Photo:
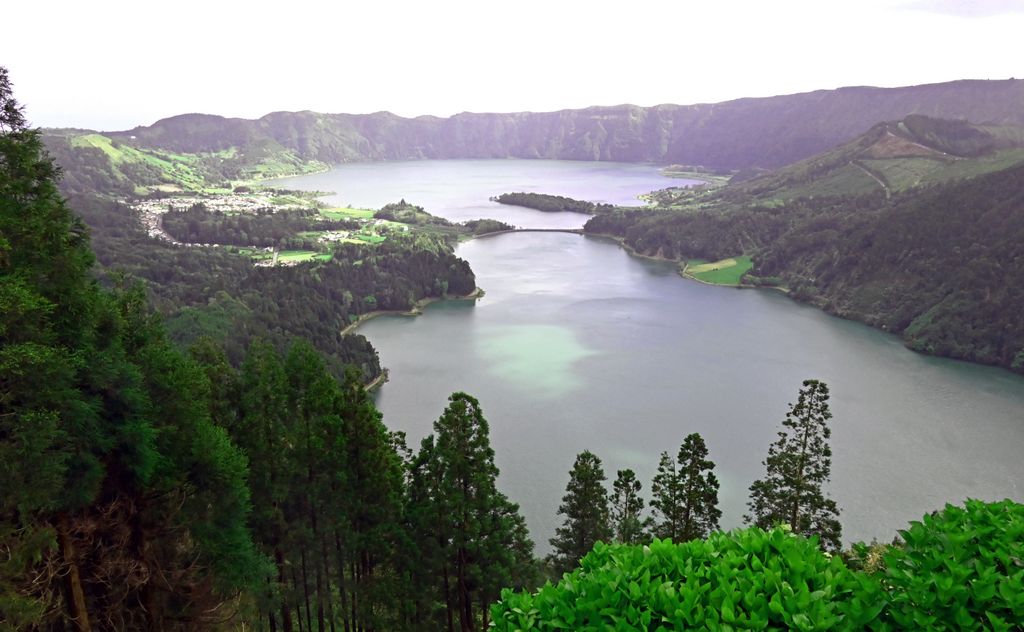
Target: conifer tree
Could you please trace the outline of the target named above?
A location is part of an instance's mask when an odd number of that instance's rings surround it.
[[[343,484],[338,487],[344,519],[338,526],[335,543],[338,565],[346,567],[344,571],[339,569],[337,580],[348,601],[344,606],[348,616],[348,625],[354,629],[391,628],[385,616],[390,616],[394,576],[380,571],[390,568],[394,561],[401,533],[403,488],[405,478],[404,465],[395,450],[392,434],[388,431],[363,384],[361,375],[356,369],[348,369],[341,384],[337,413],[341,418],[344,447],[344,461]]]
[[[610,541],[612,534],[607,493],[604,486],[605,476],[600,459],[588,450],[577,455],[558,513],[566,517],[562,525],[556,529],[556,536],[549,541],[555,551],[547,558],[558,573],[570,572],[598,541]]]
[[[448,562],[449,537],[446,525],[448,517],[439,497],[442,476],[436,456],[434,435],[429,435],[421,441],[420,449],[409,464],[409,478],[404,509],[405,513],[404,525],[407,538],[403,543],[405,552],[399,557],[400,569],[408,584],[408,597],[403,605],[407,606],[404,616],[409,630],[454,630],[454,603],[451,588],[451,569]],[[441,603],[441,608],[435,608],[434,603]]]
[[[0,66],[0,375],[4,376],[0,393],[0,461],[0,547],[6,552],[0,559],[0,605],[14,624],[28,625],[45,611],[60,605],[60,587],[56,579],[38,590],[29,590],[27,579],[35,562],[49,550],[60,509],[66,506],[69,494],[80,490],[67,478],[71,465],[80,464],[80,474],[89,490],[80,492],[84,499],[91,498],[99,467],[90,453],[76,458],[74,442],[77,434],[64,425],[89,428],[96,422],[79,387],[85,357],[89,355],[93,306],[98,297],[90,288],[86,275],[91,259],[81,225],[75,221],[56,190],[57,169],[46,156],[37,130],[29,129],[12,91],[7,70]],[[75,590],[66,593],[77,597],[76,606],[85,607],[80,582]],[[70,590],[78,577],[67,572],[65,583]]]
[[[644,506],[644,501],[640,494],[642,489],[642,485],[631,469],[618,470],[616,479],[613,484],[613,491],[610,510],[614,541],[626,544],[639,544],[645,539],[645,522],[641,518]]]
[[[276,350],[266,342],[255,340],[249,349],[241,370],[240,418],[233,437],[249,456],[251,470],[250,481],[254,508],[252,522],[254,534],[276,566],[276,582],[263,604],[272,628],[279,623],[285,632],[293,630],[293,596],[289,588],[289,570],[286,563],[289,533],[284,513],[285,504],[290,492],[288,483],[294,458],[291,452],[295,442],[289,422],[287,395],[287,378]]]
[[[454,599],[461,630],[466,632],[477,628],[474,612],[475,599],[481,587],[481,565],[487,558],[482,539],[493,527],[491,523],[498,501],[495,482],[498,472],[489,442],[489,428],[478,401],[465,393],[455,393],[450,397],[448,406],[435,424],[436,440],[436,456],[441,477],[438,499],[448,517],[446,528],[449,532],[450,552]]]
[[[651,504],[662,518],[656,523],[655,532],[659,538],[669,538],[678,543],[706,537],[710,532],[718,529],[721,512],[718,508],[718,495],[719,483],[713,472],[714,463],[707,459],[708,451],[705,442],[699,433],[692,433],[685,438],[675,459],[663,452],[652,487],[653,498]]]
[[[660,538],[681,542],[683,517],[683,494],[680,475],[677,468],[676,459],[664,451],[660,456],[657,472],[652,481],[652,497],[650,505],[654,513],[653,528],[653,536]]]
[[[685,510],[683,517],[682,539],[687,540],[704,538],[713,531],[718,530],[721,512],[718,508],[718,497],[719,483],[713,471],[714,463],[708,459],[708,450],[702,436],[697,433],[692,433],[685,438],[677,456],[677,465],[681,479]]]
[[[312,630],[315,616],[317,631],[325,631],[328,620],[333,621],[333,601],[330,571],[327,563],[330,558],[327,525],[342,512],[336,490],[344,484],[345,450],[340,417],[337,412],[340,395],[338,382],[331,374],[322,356],[307,341],[296,341],[289,350],[285,363],[285,371],[288,377],[288,406],[296,440],[296,457],[300,466],[293,469],[293,493],[289,495],[286,512],[287,523],[296,533],[292,552],[293,564],[297,561],[304,604],[305,630]]]
[[[413,629],[475,630],[488,628],[489,605],[498,598],[503,587],[532,585],[533,573],[533,545],[517,506],[496,489],[497,470],[489,440],[489,427],[478,401],[464,392],[450,395],[448,406],[434,426],[435,434],[424,439],[417,455],[412,459],[406,509],[406,522],[414,556],[404,571],[421,591],[414,598],[409,615]],[[444,609],[434,609],[431,602],[435,597]]]
[[[90,630],[116,621],[125,628],[196,629],[238,589],[250,585],[262,570],[245,525],[249,508],[245,461],[223,431],[209,422],[206,401],[209,388],[200,370],[171,348],[138,289],[109,294],[101,291],[88,274],[92,260],[84,228],[71,214],[56,190],[57,171],[43,150],[38,131],[29,129],[12,94],[6,70],[0,67],[0,376],[0,490],[0,605],[5,623],[21,627]]]
[[[756,481],[750,486],[749,515],[744,517],[746,522],[764,528],[769,528],[777,524],[786,524],[796,533],[819,537],[823,548],[830,551],[838,551],[841,543],[841,526],[838,519],[839,511],[835,502],[826,496],[823,487],[829,483],[831,464],[831,450],[828,442],[831,432],[828,423],[832,417],[829,406],[829,390],[826,384],[817,380],[805,380],[801,389],[796,404],[791,404],[776,442],[770,446],[768,456],[764,463],[767,470],[766,477]]]

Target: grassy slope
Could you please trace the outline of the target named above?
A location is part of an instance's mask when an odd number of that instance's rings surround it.
[[[754,263],[750,257],[745,255],[725,259],[713,262],[707,262],[697,259],[689,260],[682,271],[684,275],[705,283],[717,285],[738,286],[741,282],[743,275],[752,269]]]
[[[106,169],[114,182],[134,184],[136,192],[141,194],[151,190],[174,191],[178,190],[211,193],[230,191],[223,184],[229,180],[233,185],[258,181],[266,179],[326,170],[327,164],[300,158],[296,153],[270,141],[260,142],[243,148],[235,147],[210,152],[184,153],[162,148],[149,147],[125,137],[115,137],[93,132],[69,132],[56,135],[65,138],[71,151],[99,151],[109,162]],[[64,167],[74,169],[70,163]],[[63,157],[58,153],[58,161]]]

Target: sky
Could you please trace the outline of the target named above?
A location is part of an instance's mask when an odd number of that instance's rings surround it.
[[[550,0],[288,1],[178,0],[174,2],[90,0],[9,2],[0,27],[0,64],[8,67],[17,97],[34,126],[122,130],[177,114],[197,112],[252,119],[279,110],[362,113],[386,110],[405,116],[484,112],[542,111],[626,103],[641,105],[703,103],[859,85],[891,87],[963,79],[1024,78],[1024,0],[657,0]]]

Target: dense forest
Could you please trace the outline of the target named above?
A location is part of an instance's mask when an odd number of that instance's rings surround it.
[[[417,232],[444,238],[454,242],[468,235],[477,235],[513,229],[514,227],[499,220],[484,218],[454,223],[446,219],[427,212],[423,207],[409,203],[402,199],[398,202],[386,204],[374,213],[373,218],[401,223],[419,229]]]
[[[304,238],[297,233],[312,231],[354,230],[359,228],[359,223],[349,219],[332,220],[324,217],[315,209],[289,210],[263,209],[253,213],[227,214],[220,211],[210,211],[201,202],[185,209],[172,209],[162,216],[162,225],[167,232],[179,242],[264,247],[279,247],[283,249],[315,249],[317,245],[316,239]]]
[[[360,334],[341,335],[342,330],[361,315],[378,310],[410,310],[421,298],[468,294],[475,289],[475,278],[467,263],[453,255],[450,247],[440,238],[400,236],[378,245],[337,244],[331,261],[281,268],[256,268],[249,259],[218,248],[179,248],[148,237],[137,223],[134,211],[123,204],[93,195],[71,197],[70,203],[89,227],[100,268],[112,276],[125,275],[145,281],[153,304],[166,316],[170,339],[186,347],[202,336],[212,336],[223,342],[231,362],[239,364],[250,341],[258,337],[271,341],[282,351],[293,336],[307,339],[326,356],[335,374],[341,376],[345,363],[359,367],[369,381],[382,371],[375,351]]]
[[[612,211],[613,206],[608,204],[600,204],[556,195],[523,192],[505,193],[491,199],[502,204],[516,205],[545,212],[571,212],[587,214],[593,214]]]
[[[11,98],[5,70],[0,75],[0,291],[5,307],[0,318],[0,453],[5,467],[0,468],[0,618],[6,628],[42,630],[185,630],[257,627],[272,630],[440,629],[458,620],[462,630],[486,628],[488,607],[503,586],[534,586],[532,548],[517,507],[498,491],[487,425],[477,401],[457,393],[415,456],[382,423],[355,370],[339,379],[309,342],[293,341],[285,354],[259,339],[250,344],[238,369],[231,365],[221,345],[206,337],[196,342],[187,356],[174,347],[140,286],[120,284],[105,290],[94,281],[87,232],[56,191],[56,170]],[[393,251],[351,252],[363,259],[334,274],[380,276],[408,255],[396,244]],[[463,265],[463,274],[451,277],[458,289],[472,289],[472,275]],[[420,274],[430,274],[431,260],[415,261]]]
[[[1024,304],[1014,289],[1024,282],[1024,268],[1019,249],[1024,233],[1024,163],[992,173],[894,192],[873,191],[858,195],[809,196],[783,200],[760,200],[727,188],[707,203],[709,208],[672,212],[649,210],[600,215],[588,221],[585,231],[615,236],[637,252],[669,258],[715,260],[742,254],[752,255],[756,266],[747,278],[747,283],[785,286],[796,299],[811,302],[834,314],[859,320],[902,336],[909,346],[928,353],[1024,370]],[[739,185],[749,191],[754,180]]]

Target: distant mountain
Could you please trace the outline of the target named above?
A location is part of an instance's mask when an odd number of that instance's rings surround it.
[[[1024,125],[1024,80],[987,81],[967,80],[899,88],[853,87],[766,98],[741,99],[717,104],[595,107],[546,113],[460,114],[447,118],[430,117],[404,118],[385,112],[364,115],[276,112],[253,121],[190,113],[106,136],[134,146],[186,153],[223,152],[271,142],[303,159],[329,163],[437,158],[537,158],[692,164],[726,170],[779,167],[823,152],[864,132],[880,121],[899,120],[912,113],[948,119],[965,119],[988,125]]]

